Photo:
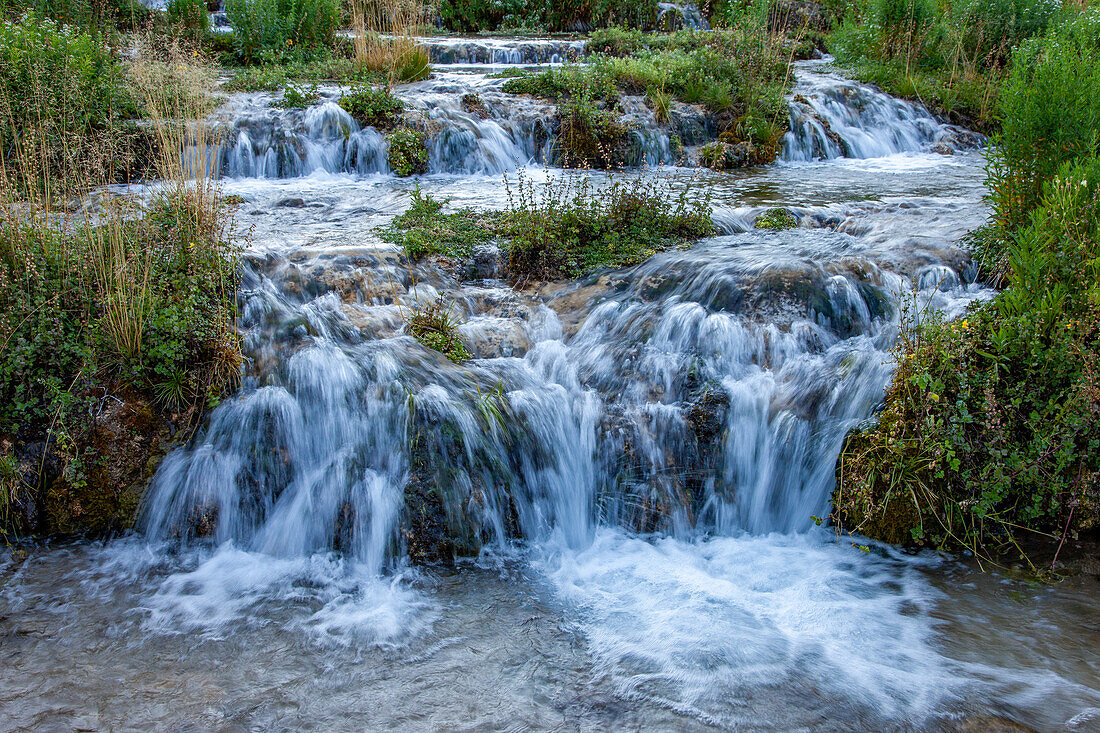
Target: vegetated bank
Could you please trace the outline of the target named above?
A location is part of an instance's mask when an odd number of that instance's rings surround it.
[[[983,557],[995,557],[1039,536],[1058,545],[1100,524],[1100,16],[1090,10],[1070,16],[1038,38],[1025,41],[1011,55],[997,106],[1000,131],[992,140],[988,184],[993,213],[989,225],[972,236],[973,253],[985,276],[1004,287],[994,300],[949,323],[925,313],[920,325],[905,331],[896,352],[898,370],[876,424],[851,435],[838,464],[833,516],[842,527],[890,542],[967,549]]]
[[[203,126],[183,124],[200,116],[210,101],[180,48],[160,43],[162,60],[150,58],[123,68],[108,41],[110,32],[97,25],[63,25],[42,16],[32,14],[0,21],[0,131],[5,153],[0,170],[0,538],[31,534],[109,533],[129,526],[145,486],[163,454],[199,420],[202,412],[235,386],[242,358],[236,328],[237,250],[228,235],[226,206],[210,183],[184,166],[178,152],[188,146],[205,149]],[[102,186],[145,173],[162,181],[148,201],[102,194]],[[134,157],[117,143],[136,125],[145,144]]]

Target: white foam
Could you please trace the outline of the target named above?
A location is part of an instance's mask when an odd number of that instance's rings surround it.
[[[749,698],[778,687],[778,696],[835,695],[887,717],[919,718],[956,695],[962,683],[934,647],[934,622],[930,613],[936,593],[912,565],[879,551],[868,553],[832,540],[830,533],[728,537],[692,542],[667,538],[649,542],[609,529],[601,529],[590,548],[576,553],[554,548],[537,563],[575,614],[593,652],[624,695],[643,697],[716,724],[761,723],[759,707]]]

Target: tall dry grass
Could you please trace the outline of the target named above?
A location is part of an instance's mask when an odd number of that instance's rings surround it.
[[[430,56],[427,50],[416,38],[428,21],[424,5],[416,0],[351,0],[350,9],[353,34],[353,46],[356,62],[368,70],[382,75],[388,90],[399,83],[417,81],[428,77],[431,73]]]

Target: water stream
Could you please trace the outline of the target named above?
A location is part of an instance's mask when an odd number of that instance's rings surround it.
[[[665,165],[670,131],[647,125],[640,105],[640,157],[662,167],[643,173],[710,188],[720,235],[629,269],[520,291],[500,279],[499,251],[483,247],[465,273],[427,263],[412,267],[374,232],[407,206],[413,182],[389,175],[380,133],[358,127],[335,103],[337,88],[304,112],[273,108],[271,94],[234,94],[222,114],[229,142],[218,151],[225,192],[241,198],[237,229],[249,240],[241,319],[249,365],[241,392],[218,407],[193,441],[166,458],[148,492],[134,537],[0,554],[0,727],[42,729],[608,730],[974,730],[1001,719],[1043,730],[1095,730],[1100,724],[1099,583],[1089,576],[1047,588],[929,554],[915,556],[833,534],[812,519],[827,514],[836,456],[846,431],[871,415],[892,373],[890,350],[908,302],[956,315],[992,293],[976,284],[958,240],[985,219],[983,156],[966,133],[941,125],[926,111],[846,80],[819,64],[800,65],[783,161],[767,168],[724,174]],[[553,134],[544,103],[504,96],[486,64],[555,62],[539,43],[441,42],[434,79],[401,89],[403,98],[437,124],[422,190],[460,207],[503,208],[519,170],[532,181],[573,174],[546,167]],[[456,366],[403,333],[403,310],[440,294],[448,298],[475,359]],[[454,567],[416,565],[428,533],[465,557]],[[784,233],[754,231],[752,221],[771,205],[788,207],[800,225]],[[461,97],[480,94],[490,116],[464,111]]]

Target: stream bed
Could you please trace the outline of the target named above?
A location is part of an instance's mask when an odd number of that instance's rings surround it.
[[[975,280],[960,239],[984,221],[984,156],[969,134],[943,126],[924,110],[849,81],[821,63],[800,64],[783,160],[765,168],[723,173],[676,165],[670,134],[635,107],[639,169],[624,171],[710,191],[718,235],[628,269],[517,290],[501,279],[498,251],[480,252],[469,273],[430,263],[411,265],[375,232],[407,207],[414,186],[457,207],[504,209],[520,178],[535,185],[564,176],[604,186],[608,175],[548,168],[548,106],[503,94],[490,70],[558,61],[558,48],[497,39],[485,53],[456,41],[437,51],[435,78],[399,89],[408,104],[436,122],[429,174],[414,181],[389,174],[382,135],[354,124],[334,102],[338,89],[305,111],[281,110],[264,94],[234,94],[223,110],[228,142],[217,151],[224,194],[238,197],[237,234],[247,245],[240,314],[249,364],[241,391],[216,409],[193,440],[167,457],[147,493],[135,534],[106,543],[75,543],[0,551],[0,728],[34,730],[1027,730],[1100,730],[1100,582],[1089,574],[1048,587],[930,553],[912,555],[815,526],[827,514],[835,463],[846,431],[872,415],[892,372],[891,347],[906,313],[937,311],[954,318],[993,294]],[[412,485],[429,485],[470,557],[450,567],[412,562],[408,499]],[[456,366],[404,334],[403,312],[440,295],[448,301],[475,358]],[[752,221],[771,206],[788,208],[800,226],[780,233],[755,230]],[[672,115],[681,132],[706,125],[685,108]],[[465,112],[461,98],[478,92],[490,115]]]

